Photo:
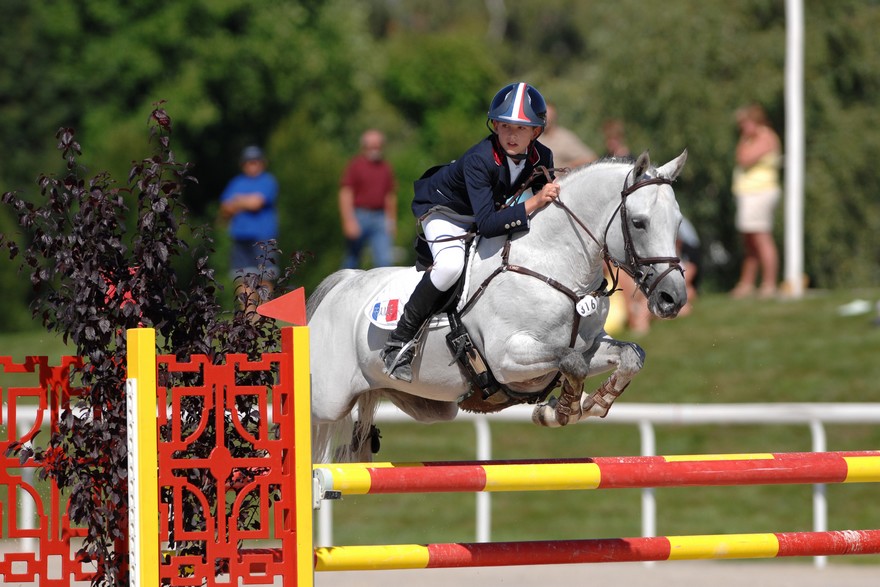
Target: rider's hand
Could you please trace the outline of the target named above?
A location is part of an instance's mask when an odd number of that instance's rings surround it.
[[[543,207],[558,198],[560,192],[560,188],[559,184],[555,182],[551,182],[544,185],[540,191],[526,200],[525,205],[527,215]]]

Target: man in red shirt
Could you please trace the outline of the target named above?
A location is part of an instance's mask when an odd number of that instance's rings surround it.
[[[380,131],[372,129],[364,132],[361,137],[361,151],[349,162],[340,181],[339,204],[343,233],[346,239],[346,251],[343,268],[359,268],[361,261],[361,255],[365,244],[370,246],[374,267],[392,265],[392,243],[396,233],[397,210],[396,181],[390,164],[383,159],[384,136]]]

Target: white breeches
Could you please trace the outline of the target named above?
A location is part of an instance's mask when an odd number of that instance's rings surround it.
[[[431,250],[434,262],[430,275],[431,282],[439,291],[447,291],[456,283],[464,268],[466,255],[464,239],[444,240],[450,237],[457,237],[465,235],[470,225],[452,221],[441,213],[431,213],[422,223],[423,231]],[[441,239],[445,242],[433,242]]]

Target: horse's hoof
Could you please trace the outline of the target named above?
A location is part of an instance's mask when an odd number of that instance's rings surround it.
[[[551,402],[536,405],[533,411],[532,418],[533,423],[540,426],[557,428],[561,425],[556,419],[555,401],[553,403],[551,397]]]

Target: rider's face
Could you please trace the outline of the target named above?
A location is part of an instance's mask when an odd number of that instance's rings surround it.
[[[526,152],[530,143],[537,138],[541,131],[540,127],[534,127],[503,122],[493,121],[495,131],[498,136],[499,143],[508,155],[518,155]]]

